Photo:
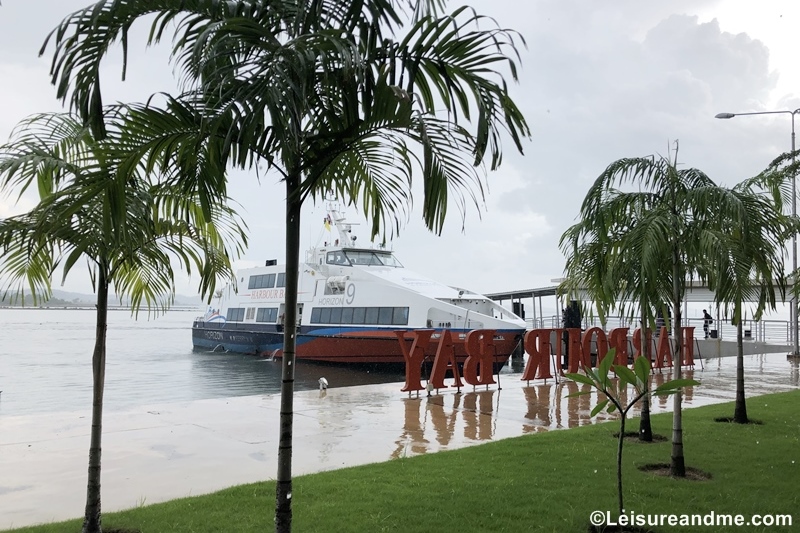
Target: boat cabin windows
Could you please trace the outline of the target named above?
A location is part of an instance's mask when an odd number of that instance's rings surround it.
[[[259,308],[256,315],[256,322],[271,323],[276,323],[278,315],[278,308]]]
[[[323,308],[312,308],[311,322],[321,324],[357,324],[380,325],[408,325],[409,307],[321,307]]]
[[[341,321],[343,323],[349,324],[353,323],[354,308],[350,307],[342,308],[342,312]]]
[[[393,308],[389,307],[380,307],[379,312],[378,323],[383,324],[392,324]]]
[[[227,310],[226,321],[229,322],[241,322],[244,320],[245,312],[245,308],[230,308]]]
[[[275,287],[285,287],[285,273],[282,272],[277,274],[276,283]]]
[[[333,251],[327,253],[326,260],[327,264],[339,265],[346,266],[351,266],[351,264],[344,252],[340,251]]]
[[[317,321],[317,322],[322,323],[331,323],[330,316],[331,308],[321,308],[319,309],[314,309],[312,312],[312,321]],[[318,315],[316,320],[314,319],[314,315],[315,311],[319,311]]]
[[[251,276],[248,283],[248,289],[252,289],[273,288],[275,287],[276,276],[275,273]]]
[[[255,308],[247,308],[245,321],[252,321],[255,315]]]
[[[393,256],[391,252],[376,251],[370,250],[345,250],[345,254],[350,263],[354,265],[377,266],[387,266],[391,267],[402,268],[402,264]]]
[[[409,317],[409,307],[393,307],[392,325],[407,325]]]

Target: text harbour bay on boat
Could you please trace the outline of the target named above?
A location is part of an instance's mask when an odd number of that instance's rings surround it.
[[[391,251],[380,247],[361,247],[337,205],[331,201],[324,223],[327,228],[335,226],[339,238],[310,249],[300,267],[298,287],[298,312],[297,359],[349,363],[404,363],[403,352],[396,331],[405,330],[409,347],[415,330],[434,329],[432,341],[424,353],[433,361],[439,337],[444,330],[450,330],[459,360],[464,359],[463,341],[468,331],[479,329],[496,330],[494,342],[498,363],[504,363],[520,342],[525,331],[525,322],[512,312],[486,297],[460,288],[450,287],[404,268]],[[269,259],[264,266],[241,270],[238,274],[238,293],[230,290],[203,316],[194,321],[192,335],[194,348],[280,357],[283,344],[283,318],[285,310],[285,267]]]

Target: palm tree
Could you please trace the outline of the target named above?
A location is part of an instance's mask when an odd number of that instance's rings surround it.
[[[149,108],[147,124],[158,124],[171,146],[192,147],[200,138],[213,138],[219,142],[217,169],[230,164],[246,169],[261,165],[280,174],[286,188],[286,304],[276,505],[276,530],[291,530],[291,467],[293,395],[300,217],[303,200],[329,192],[360,206],[372,221],[371,236],[395,234],[407,212],[413,175],[421,176],[423,187],[422,216],[429,229],[440,233],[451,201],[463,212],[468,200],[480,204],[485,184],[479,169],[488,158],[492,171],[502,162],[501,133],[508,133],[518,150],[530,130],[508,91],[503,71],[516,80],[517,33],[498,28],[466,7],[441,17],[444,0],[328,0],[272,2],[248,0],[159,0],[155,2],[100,2],[68,17],[52,34],[56,51],[51,74],[60,98],[70,98],[71,105],[102,135],[102,121],[97,119],[102,99],[97,73],[111,43],[118,38],[125,40],[132,24],[140,17],[155,14],[150,42],[158,42],[172,23],[176,29],[174,56],[188,92],[167,102],[171,112]],[[197,129],[173,128],[176,119],[199,114],[205,119]]]
[[[766,309],[776,309],[776,290],[784,299],[787,281],[783,272],[784,246],[792,231],[792,222],[790,218],[782,214],[780,194],[773,194],[776,190],[772,185],[764,191],[765,180],[781,179],[780,173],[768,170],[765,174],[739,184],[730,191],[731,205],[739,208],[726,213],[720,213],[719,232],[709,236],[717,238],[713,247],[717,252],[708,258],[707,266],[716,302],[732,313],[732,319],[737,328],[737,366],[736,395],[733,422],[748,423],[745,395],[743,341],[743,302],[755,302],[754,319],[759,320]]]
[[[143,305],[156,313],[166,311],[174,298],[174,264],[199,275],[201,293],[212,295],[218,277],[233,278],[229,253],[242,251],[235,239],[246,242],[234,212],[221,203],[210,205],[211,218],[206,218],[195,193],[169,184],[163,175],[155,176],[139,166],[122,173],[120,130],[115,130],[102,141],[96,140],[76,116],[65,114],[36,115],[20,124],[8,145],[0,147],[0,189],[6,193],[37,187],[40,201],[31,211],[0,221],[0,278],[7,282],[6,292],[20,298],[28,288],[34,299],[48,298],[51,293],[51,277],[59,266],[65,278],[79,261],[86,261],[97,296],[96,336],[93,354],[93,402],[84,533],[101,532],[100,491],[102,420],[106,351],[106,337],[109,291],[112,286],[116,295],[129,297],[133,312],[137,313]],[[124,118],[116,109],[115,121]]]
[[[665,278],[647,276],[640,257],[660,252],[650,248],[652,241],[639,238],[647,232],[651,221],[648,216],[650,195],[637,194],[638,202],[631,201],[632,197],[613,197],[595,210],[596,218],[585,218],[569,228],[560,238],[560,245],[566,257],[565,279],[560,288],[561,292],[584,293],[594,305],[602,321],[614,308],[632,320],[639,315],[642,356],[650,360],[647,329],[654,326],[652,309],[669,297],[669,286],[663,283]],[[653,440],[650,416],[650,396],[647,392],[643,397],[638,436],[640,440],[649,442]],[[637,243],[637,249],[630,250],[631,243]],[[644,383],[646,392],[649,383]]]
[[[630,226],[629,234],[620,239],[619,254],[635,255],[640,263],[641,277],[648,282],[642,286],[649,295],[646,302],[670,301],[672,307],[674,326],[674,379],[681,379],[682,349],[681,304],[685,293],[687,280],[696,276],[705,281],[710,281],[711,271],[702,268],[707,260],[716,253],[713,237],[720,213],[731,214],[739,207],[726,190],[718,186],[699,169],[678,169],[676,148],[675,158],[657,157],[626,158],[611,163],[589,189],[581,208],[581,221],[597,221],[596,227],[605,220],[612,220],[625,227]],[[673,476],[684,477],[686,472],[683,447],[681,393],[677,392],[674,399],[671,464],[670,470]],[[640,212],[642,219],[633,225],[631,215]],[[625,289],[617,288],[616,292],[620,300],[624,298]],[[637,191],[625,191],[617,187],[636,187]],[[665,287],[669,287],[668,297],[663,300]]]

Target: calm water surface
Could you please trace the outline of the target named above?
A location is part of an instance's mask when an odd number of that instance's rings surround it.
[[[136,406],[170,402],[273,393],[280,391],[280,363],[246,355],[194,352],[191,343],[191,323],[199,311],[171,311],[157,318],[148,317],[145,311],[136,320],[127,310],[109,311],[106,382],[104,404],[106,410],[120,410]],[[95,335],[95,310],[17,309],[0,309],[0,416],[7,416],[90,409],[92,379],[91,358]],[[324,376],[332,387],[403,381],[402,374],[361,370],[310,363],[297,363],[295,389],[317,389],[319,377]]]

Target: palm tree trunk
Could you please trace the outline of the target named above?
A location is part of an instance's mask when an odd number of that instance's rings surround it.
[[[617,459],[617,474],[618,496],[619,510],[620,516],[624,513],[623,494],[622,469],[623,447],[625,435],[626,416],[625,413],[620,412],[620,429],[618,442]]]
[[[290,533],[292,525],[292,449],[293,427],[293,396],[297,325],[297,312],[300,240],[300,216],[301,212],[300,185],[300,172],[293,172],[288,175],[286,182],[287,195],[286,204],[286,276],[285,311],[280,413],[280,424],[276,494],[275,529],[276,533]]]
[[[96,327],[96,337],[92,361],[93,375],[93,393],[92,416],[89,457],[86,506],[85,511],[85,516],[82,533],[98,533],[102,532],[101,521],[101,455],[102,421],[106,351],[106,343],[108,300],[108,280],[102,264],[98,280]]]
[[[642,400],[642,406],[639,433],[639,440],[645,442],[652,442],[653,440],[652,425],[651,427],[650,413],[651,403],[649,389],[649,382],[650,376],[648,376],[648,381],[645,385],[648,389]]]
[[[653,438],[652,433],[652,429],[650,417],[650,406],[649,383],[650,375],[645,385],[646,391],[643,397],[639,431],[639,441],[652,442]],[[642,356],[649,360],[649,344],[647,341],[647,325],[649,321],[647,306],[643,298],[641,308],[642,324],[640,330],[640,334],[642,350]]]
[[[736,389],[735,409],[734,416],[734,422],[745,424],[749,422],[746,407],[744,380],[743,334],[742,316],[741,309],[741,301],[738,301],[736,310],[737,322],[737,366]]]
[[[682,333],[680,300],[681,296],[680,291],[681,274],[678,264],[678,250],[674,247],[673,254],[673,290],[674,342],[675,348],[673,362],[673,379],[681,379],[682,353]],[[672,445],[670,475],[678,477],[685,477],[686,473],[682,436],[682,391],[678,389],[674,394],[673,415]]]

